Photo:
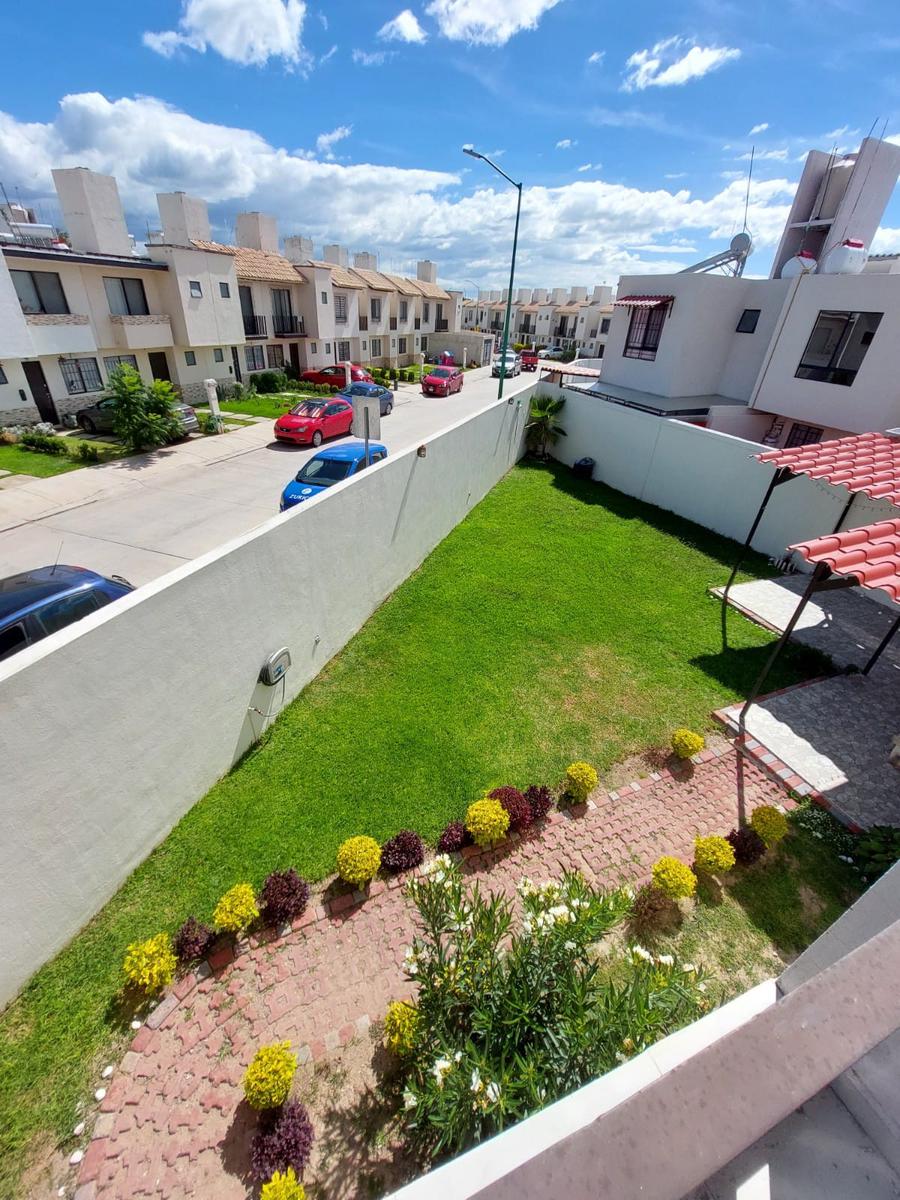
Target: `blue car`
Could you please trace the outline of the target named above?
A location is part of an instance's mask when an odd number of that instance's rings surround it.
[[[0,661],[110,603],[134,590],[128,581],[118,576],[108,578],[83,568],[59,564],[27,571],[0,580]]]
[[[361,441],[351,441],[335,445],[319,452],[305,463],[294,479],[287,484],[282,493],[280,507],[282,512],[319,494],[329,487],[362,471],[365,467],[365,443]],[[369,441],[369,466],[387,457],[388,450],[382,443]]]
[[[389,389],[375,383],[361,382],[354,382],[337,394],[350,402],[353,396],[365,396],[379,400],[380,414],[383,417],[391,414],[393,406],[393,392]]]

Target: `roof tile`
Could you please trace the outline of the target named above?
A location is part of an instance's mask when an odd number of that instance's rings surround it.
[[[192,244],[196,249],[231,255],[235,260],[236,273],[239,277],[264,282],[300,283],[305,281],[301,272],[285,256],[248,248],[195,239]]]
[[[875,431],[799,447],[769,451],[756,456],[759,461],[788,469],[794,474],[802,474],[847,488],[852,493],[862,493],[874,499],[884,499],[894,504],[900,504],[900,439]]]
[[[900,519],[878,522],[871,525],[842,531],[790,546],[808,561],[814,563],[826,563],[835,574],[856,577],[864,588],[884,590],[894,601],[900,601]]]

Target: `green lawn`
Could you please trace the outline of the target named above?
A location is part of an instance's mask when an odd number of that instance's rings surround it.
[[[281,716],[258,746],[199,802],[75,941],[40,972],[0,1020],[0,1193],[12,1198],[28,1146],[70,1129],[95,1065],[121,1042],[114,1002],[126,943],[176,925],[191,911],[208,920],[218,895],[242,878],[258,885],[271,868],[293,864],[313,880],[332,872],[336,846],[347,835],[366,832],[381,839],[408,825],[431,838],[487,786],[557,780],[569,760],[585,757],[603,769],[650,745],[665,743],[676,724],[708,728],[710,710],[747,693],[762,663],[771,635],[733,614],[727,652],[720,648],[719,606],[705,595],[708,586],[725,582],[736,547],[725,539],[601,486],[574,482],[565,468],[524,466],[514,469],[379,610],[347,647]],[[820,659],[791,648],[768,684],[773,689],[822,670]],[[756,575],[767,571],[758,559],[747,566]]]
[[[0,469],[14,473],[44,478],[72,471],[88,464],[71,460],[67,457],[42,454],[27,450],[17,445],[5,445],[0,445]]]

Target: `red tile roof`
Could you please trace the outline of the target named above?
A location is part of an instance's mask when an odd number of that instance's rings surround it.
[[[799,447],[775,450],[756,455],[759,461],[788,469],[795,474],[803,474],[845,487],[851,492],[860,492],[872,498],[879,498],[900,505],[900,438],[874,432],[862,434]]]
[[[675,296],[669,295],[632,295],[619,298],[614,301],[613,307],[625,306],[630,307],[639,307],[652,308],[662,306],[672,302]]]
[[[883,590],[895,601],[900,601],[900,519],[879,522],[868,526],[843,531],[793,545],[790,549],[795,550],[812,563],[825,563],[838,575],[856,577],[863,587]]]

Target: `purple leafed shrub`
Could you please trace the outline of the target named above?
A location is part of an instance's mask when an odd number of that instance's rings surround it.
[[[180,963],[187,964],[206,956],[216,939],[216,934],[211,928],[191,916],[182,925],[174,938],[174,950]]]
[[[425,850],[424,843],[418,834],[410,830],[402,830],[384,844],[381,849],[381,865],[389,872],[394,874],[414,868],[423,862]]]
[[[450,822],[443,831],[438,841],[437,848],[440,853],[452,853],[460,850],[471,842],[471,837],[463,822],[456,820]]]
[[[766,852],[766,843],[758,833],[751,826],[743,826],[737,829],[733,829],[727,836],[727,840],[733,848],[737,863],[745,866],[753,864],[761,858]]]
[[[524,797],[531,808],[533,820],[537,822],[546,816],[554,804],[553,794],[547,786],[531,785],[525,790]]]
[[[499,801],[509,815],[509,832],[519,831],[531,825],[534,818],[531,807],[522,792],[512,786],[503,786],[495,789],[489,793],[489,798]]]
[[[281,1108],[262,1118],[260,1125],[252,1140],[250,1148],[250,1167],[254,1178],[260,1182],[269,1180],[275,1171],[285,1172],[290,1166],[300,1178],[309,1160],[314,1139],[314,1132],[306,1108],[298,1102],[288,1099]]]
[[[280,925],[292,920],[303,913],[309,900],[310,890],[309,886],[298,874],[295,869],[291,868],[285,871],[273,871],[265,881],[259,897],[259,905],[262,917],[267,924]]]

